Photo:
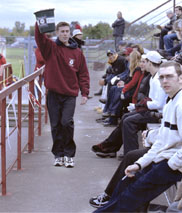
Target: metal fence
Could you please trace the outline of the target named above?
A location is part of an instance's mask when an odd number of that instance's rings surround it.
[[[34,124],[35,106],[33,95],[34,93],[34,82],[35,78],[39,77],[39,82],[40,88],[42,85],[42,81],[41,77],[44,70],[44,66],[42,68],[14,83],[0,91],[0,102],[1,114],[0,118],[1,122],[0,135],[1,136],[0,143],[0,182],[2,189],[2,195],[7,195],[6,186],[6,177],[9,171],[12,169],[17,161],[17,170],[21,170],[21,153],[27,145],[29,154],[34,148],[34,131],[38,129],[38,135],[41,135],[41,127],[43,123],[41,119],[43,110],[45,117],[45,122],[47,122],[47,112],[45,104],[46,103],[42,104],[42,95],[39,91],[38,100],[39,104],[38,113],[38,124],[37,128]],[[14,107],[15,114],[17,113],[17,118],[14,114],[15,124],[10,130],[8,115],[8,109],[10,104]],[[24,98],[27,104],[28,108],[27,113],[24,117],[22,116],[23,112],[23,104]],[[27,118],[28,120],[28,127],[22,131],[23,129],[22,122]],[[27,92],[23,93],[27,84],[29,85],[26,89]],[[10,99],[7,98],[13,94],[13,97]],[[17,106],[17,110],[15,108],[15,103]],[[25,98],[24,94],[26,94]]]

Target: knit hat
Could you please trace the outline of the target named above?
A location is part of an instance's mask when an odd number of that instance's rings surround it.
[[[150,51],[146,54],[146,58],[153,63],[158,64],[160,64],[162,61],[162,57],[158,52],[154,51]]]
[[[77,35],[82,35],[83,34],[79,29],[75,29],[74,31],[73,29],[73,37]]]
[[[124,52],[124,55],[129,56],[133,50],[133,48],[129,47],[127,47]]]

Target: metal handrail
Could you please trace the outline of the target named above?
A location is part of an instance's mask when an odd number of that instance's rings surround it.
[[[17,170],[21,170],[21,151],[22,153],[21,145],[21,141],[22,119],[22,87],[28,83],[29,87],[29,90],[33,95],[34,91],[34,79],[39,76],[39,81],[40,87],[42,81],[41,76],[44,70],[44,66],[39,69],[33,73],[28,76],[23,78],[0,91],[1,114],[1,144],[0,142],[1,148],[1,176],[2,191],[2,195],[6,195],[7,194],[6,187],[6,177],[9,170],[6,169],[6,98],[16,91],[18,92],[18,109],[17,128],[18,132],[17,137],[17,157],[15,162],[12,166],[17,162]],[[34,148],[34,109],[31,102],[29,100],[28,111],[28,140],[26,145],[28,145],[28,152],[31,153]],[[41,110],[39,107],[38,118],[39,122],[38,123],[38,134],[41,135]],[[38,99],[41,105],[41,101],[42,97],[40,91]],[[47,113],[46,110],[45,113]]]
[[[13,80],[12,73],[13,73],[12,69],[12,65],[10,63],[6,63],[8,64],[1,65],[0,70],[0,90],[1,90],[5,87],[12,83],[12,78]]]
[[[143,18],[153,12],[160,8],[171,1],[173,0],[169,0],[167,1],[153,9],[143,15],[130,23],[129,22],[129,26],[135,23]]]

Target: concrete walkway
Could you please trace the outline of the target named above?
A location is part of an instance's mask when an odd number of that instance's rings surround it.
[[[22,155],[22,167],[25,168],[21,171],[12,170],[8,175],[7,180],[7,190],[9,195],[4,197],[0,196],[0,212],[81,212],[93,212],[94,208],[91,207],[88,202],[91,197],[103,192],[108,182],[119,164],[118,158],[107,158],[103,159],[98,157],[89,150],[91,150],[91,146],[102,141],[114,129],[110,127],[105,127],[101,124],[96,123],[95,119],[102,117],[92,109],[99,104],[97,96],[93,96],[93,98],[88,101],[87,105],[81,106],[80,103],[80,96],[77,100],[77,106],[75,116],[75,139],[77,146],[77,151],[75,159],[75,168],[55,167],[53,165],[54,160],[51,151],[52,142],[50,128],[49,124],[45,125],[41,137],[36,136],[35,141],[35,148],[34,152],[30,154],[25,151]],[[103,72],[96,71],[98,72],[90,71],[91,81],[91,96],[95,92],[99,90],[98,79],[102,76]]]
[[[0,212],[92,212],[94,209],[89,205],[88,201],[92,195],[96,195],[102,191],[108,182],[119,163],[118,159],[101,159],[91,152],[91,146],[103,140],[113,129],[109,127],[105,128],[100,124],[96,123],[95,119],[101,117],[92,109],[99,104],[98,97],[94,96],[88,101],[87,105],[81,106],[80,103],[80,96],[77,100],[77,106],[75,114],[75,139],[77,146],[77,151],[75,159],[75,168],[55,167],[53,165],[54,160],[51,151],[52,141],[49,123],[43,127],[42,137],[36,136],[35,141],[35,150],[31,154],[24,152],[22,156],[22,167],[25,168],[21,171],[12,170],[7,177],[7,191],[10,195],[4,197],[0,196]],[[103,72],[90,71],[91,80],[91,95],[99,89],[98,80],[103,73]]]

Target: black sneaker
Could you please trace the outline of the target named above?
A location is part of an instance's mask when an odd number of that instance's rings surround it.
[[[156,33],[152,35],[155,37],[160,37],[160,33]]]
[[[92,146],[92,149],[91,150],[96,153],[97,156],[105,158],[106,157],[115,158],[116,156],[116,152],[112,152],[109,150],[103,147],[102,143]]]
[[[103,98],[99,99],[99,100],[102,104],[106,104],[107,100],[105,99],[101,99]]]
[[[99,123],[103,123],[106,119],[107,118],[104,117],[96,119],[96,122]]]
[[[102,207],[103,206],[108,203],[108,202],[110,198],[110,196],[109,196],[105,193],[100,194],[99,196],[91,198],[89,201],[90,205],[96,208]]]
[[[104,152],[106,153],[102,152],[98,152],[95,154],[99,157],[104,158],[110,157],[111,158],[116,158],[117,154],[116,156],[116,152]]]
[[[106,127],[109,126],[107,127],[112,127],[117,126],[118,122],[118,118],[115,116],[110,116],[112,117],[108,117],[110,118],[105,122],[102,124]]]
[[[99,96],[102,95],[102,87],[98,92],[94,93],[95,96]]]

